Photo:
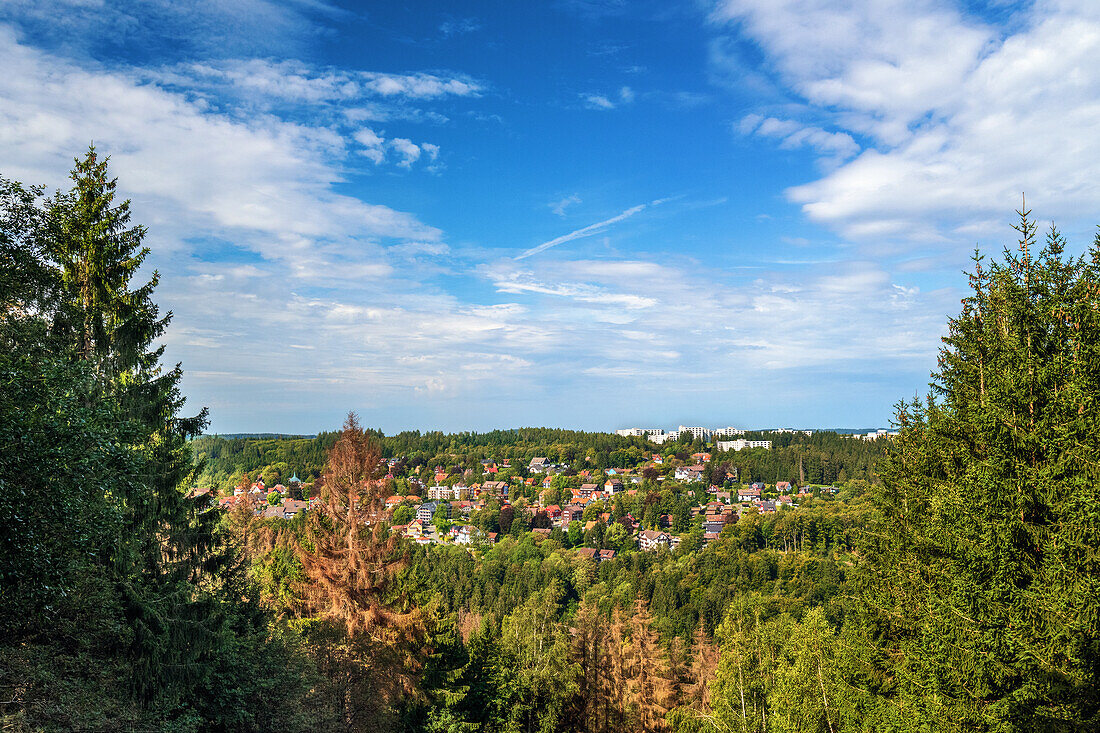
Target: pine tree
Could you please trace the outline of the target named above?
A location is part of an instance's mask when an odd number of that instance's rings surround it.
[[[865,541],[864,621],[876,639],[883,679],[896,679],[880,693],[905,710],[906,727],[1002,731],[1080,730],[1100,725],[1100,463],[1100,274],[1100,236],[1085,259],[1066,257],[1063,236],[1052,227],[1041,250],[1028,211],[1020,210],[1018,247],[990,265],[977,255],[960,316],[951,319],[929,398],[899,406],[897,420],[903,429],[883,470],[884,485],[876,496],[883,517]]]

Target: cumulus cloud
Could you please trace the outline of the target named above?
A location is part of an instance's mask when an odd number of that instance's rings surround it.
[[[403,167],[408,168],[420,157],[421,151],[420,147],[410,140],[402,138],[396,138],[389,141],[390,146],[402,157],[398,165]]]
[[[1100,203],[1100,69],[1094,61],[1100,51],[1100,5],[1076,2],[1038,2],[1017,10],[1008,27],[998,27],[934,0],[839,3],[826,0],[725,0],[714,7],[713,19],[757,43],[780,82],[804,101],[805,123],[776,119],[770,132],[762,130],[766,117],[748,118],[756,133],[773,136],[786,146],[809,145],[825,156],[847,159],[822,177],[787,192],[810,218],[830,225],[850,238],[883,240],[937,240],[970,244],[975,236],[989,233],[986,222],[1003,219],[1025,190],[1043,216],[1074,219]],[[827,134],[815,119],[828,119],[837,132]],[[856,140],[865,141],[856,154]]]
[[[380,164],[384,161],[385,153],[383,147],[385,140],[370,128],[363,128],[352,133],[352,138],[362,146],[360,153],[371,160],[376,164]]]

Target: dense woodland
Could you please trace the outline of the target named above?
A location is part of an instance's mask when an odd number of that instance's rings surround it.
[[[400,469],[429,482],[437,466],[480,472],[483,460],[514,465],[510,474],[525,478],[527,463],[537,455],[567,466],[567,475],[587,469],[601,472],[609,468],[631,468],[641,465],[653,451],[686,462],[694,453],[714,451],[714,444],[690,440],[658,446],[647,443],[643,438],[546,428],[527,428],[480,433],[402,432],[390,437],[371,430],[386,459],[400,459]],[[863,441],[828,431],[805,435],[801,433],[747,433],[747,439],[772,440],[772,450],[746,450],[715,456],[738,471],[742,481],[787,481],[800,485],[822,485],[844,483],[852,479],[874,480],[876,464],[884,457],[886,441]],[[323,472],[327,451],[335,444],[338,433],[326,432],[310,438],[228,438],[202,435],[191,442],[199,473],[195,480],[198,485],[223,489],[235,487],[245,475],[254,480],[263,479],[269,487],[294,475],[310,483]]]
[[[1074,731],[1100,728],[1100,269],[1100,236],[1081,260],[1068,255],[1056,229],[1040,243],[1026,211],[1020,214],[1020,245],[990,263],[976,255],[969,293],[949,327],[929,397],[897,406],[898,438],[867,443],[829,434],[778,438],[773,449],[713,455],[709,478],[737,467],[740,480],[841,485],[841,490],[765,516],[749,511],[707,546],[685,540],[676,551],[639,552],[621,539],[615,558],[597,564],[574,549],[608,545],[610,536],[535,535],[521,512],[490,509],[476,520],[502,533],[495,546],[413,545],[390,530],[384,500],[396,486],[387,471],[410,477],[440,466],[477,477],[485,459],[523,463],[538,454],[569,466],[569,472],[638,466],[654,448],[638,438],[542,429],[454,435],[405,433],[387,438],[349,418],[341,430],[305,440],[201,438],[206,412],[186,410],[179,393],[180,368],[162,364],[158,340],[170,323],[153,301],[157,277],[140,282],[144,229],[131,223],[104,162],[92,149],[73,168],[71,190],[54,192],[0,180],[0,610],[9,623],[0,647],[0,727],[15,731],[808,731]],[[262,519],[246,508],[225,512],[188,491],[197,484],[229,489],[245,480],[306,478],[316,502],[293,519]],[[651,474],[631,505],[606,507],[607,512],[676,513],[688,539],[699,530],[682,512],[694,490]],[[706,446],[686,443],[659,447],[673,465]]]

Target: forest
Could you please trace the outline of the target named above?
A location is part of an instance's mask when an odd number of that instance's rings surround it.
[[[772,450],[745,450],[717,455],[713,443],[689,440],[657,446],[648,443],[642,438],[603,433],[544,428],[523,428],[482,433],[403,432],[389,437],[376,430],[369,431],[380,444],[384,458],[399,460],[399,472],[430,482],[437,466],[454,467],[481,475],[483,459],[501,465],[507,460],[511,465],[510,475],[526,477],[528,462],[537,455],[568,466],[564,473],[571,476],[584,469],[602,472],[610,468],[636,468],[653,452],[683,462],[698,453],[714,453],[715,460],[737,470],[742,481],[787,482],[803,485],[845,483],[852,479],[874,480],[876,464],[885,456],[885,440],[863,441],[829,431],[806,434],[749,432],[749,439],[773,440]],[[334,432],[324,432],[312,438],[226,438],[203,434],[190,442],[198,472],[195,485],[227,490],[239,484],[243,475],[271,486],[295,475],[309,484],[324,472],[325,457],[339,436]]]
[[[502,534],[495,545],[415,544],[393,531],[386,501],[401,473],[407,481],[443,466],[452,480],[483,477],[484,461],[516,463],[514,475],[535,455],[597,474],[638,466],[655,449],[640,438],[536,428],[478,434],[405,433],[387,437],[349,417],[341,429],[312,438],[222,438],[203,435],[208,413],[183,405],[180,366],[165,365],[159,340],[171,324],[153,300],[159,276],[138,277],[148,252],[102,156],[93,148],[74,164],[71,189],[55,192],[0,178],[0,609],[9,625],[0,645],[0,727],[6,731],[674,731],[678,733],[741,731],[1072,731],[1100,729],[1100,308],[1100,235],[1077,257],[1055,227],[1041,237],[1028,211],[1019,211],[1019,242],[991,261],[976,253],[961,311],[949,320],[929,395],[896,405],[897,438],[867,443],[827,433],[779,439],[773,449],[711,455],[709,479],[736,467],[739,481],[841,484],[837,495],[820,493],[774,513],[744,512],[712,541],[643,553],[624,542],[614,556],[598,562],[575,548],[604,546],[607,538],[530,531],[530,522],[481,517]],[[293,518],[265,518],[244,507],[222,510],[195,486],[231,493],[234,485],[263,478],[281,482],[294,473],[308,482],[313,503]],[[626,505],[607,513],[676,510],[691,492],[653,474]],[[660,446],[669,466],[692,460],[705,444]],[[702,519],[682,516],[689,537]]]

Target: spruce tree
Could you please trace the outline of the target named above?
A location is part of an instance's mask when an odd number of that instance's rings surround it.
[[[1100,724],[1100,420],[1100,236],[1085,258],[1066,257],[1064,237],[1052,227],[1042,248],[1036,241],[1036,227],[1026,210],[1019,211],[1019,246],[991,264],[975,254],[969,294],[958,317],[951,319],[929,397],[898,407],[901,433],[882,472],[885,480],[876,497],[882,520],[867,534],[861,620],[875,640],[864,651],[880,670],[880,714],[903,729],[1024,731],[1039,730],[1083,730]]]
[[[161,362],[165,347],[155,343],[169,325],[171,313],[161,315],[152,295],[160,277],[155,271],[145,284],[133,285],[149,251],[142,244],[146,229],[131,225],[130,201],[116,202],[117,180],[108,177],[108,163],[91,147],[72,170],[73,189],[56,194],[46,210],[48,251],[60,281],[58,304],[53,313],[52,337],[93,374],[93,385],[84,398],[89,403],[103,399],[119,405],[125,422],[123,442],[144,462],[142,471],[117,498],[124,524],[110,555],[133,632],[132,650],[135,687],[141,698],[169,706],[203,675],[203,658],[211,653],[222,620],[216,610],[216,589],[232,559],[215,534],[216,513],[203,511],[183,494],[182,486],[193,470],[188,440],[206,425],[206,410],[191,418],[181,417],[180,365],[165,370]]]

